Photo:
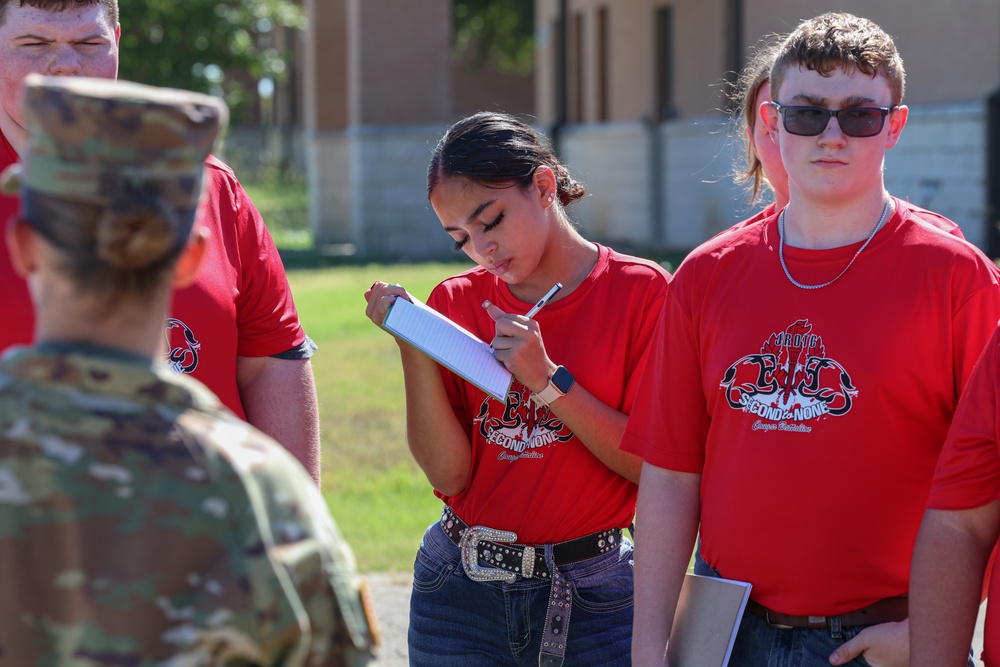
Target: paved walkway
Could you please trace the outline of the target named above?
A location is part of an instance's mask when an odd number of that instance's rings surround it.
[[[377,660],[371,663],[372,667],[408,667],[408,658],[406,636],[408,624],[409,600],[412,578],[410,574],[395,574],[373,573],[364,575],[368,582],[383,637],[383,645]],[[983,622],[986,603],[980,609],[974,640],[976,664],[982,666],[981,657],[983,638]]]
[[[984,621],[987,602],[984,601],[980,608],[975,631],[973,643],[975,650],[976,665],[981,667],[983,664],[981,657],[983,646],[983,639]]]
[[[408,627],[409,599],[412,581],[412,575],[408,573],[388,574],[382,572],[363,575],[368,582],[382,635],[383,644],[377,660],[369,664],[373,667],[408,667],[408,657],[406,636]]]

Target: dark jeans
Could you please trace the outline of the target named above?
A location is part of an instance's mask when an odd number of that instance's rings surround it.
[[[460,561],[460,551],[436,522],[426,531],[415,560],[408,640],[410,667],[450,667],[537,666],[550,589],[550,581],[534,579],[519,580],[511,584],[500,582],[477,582],[467,578]],[[559,567],[565,578],[573,583],[574,589],[563,667],[606,665],[629,666],[633,607],[633,549],[630,541],[624,538],[619,550],[580,563]]]
[[[829,667],[829,657],[835,649],[853,638],[868,626],[842,627],[840,638],[834,638],[829,629],[794,628],[790,629],[774,628],[762,617],[745,611],[729,663],[729,667]],[[705,576],[721,576],[700,557],[700,540],[695,555],[694,573]],[[854,667],[871,667],[862,655],[846,665]],[[976,667],[971,648],[967,667]]]

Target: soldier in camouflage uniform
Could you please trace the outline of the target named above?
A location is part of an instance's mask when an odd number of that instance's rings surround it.
[[[8,230],[14,266],[29,282],[37,306],[36,341],[32,347],[11,350],[0,362],[0,665],[167,665],[360,665],[368,663],[377,640],[350,553],[304,469],[281,446],[229,413],[203,385],[167,371],[161,364],[162,325],[172,286],[192,279],[204,238],[191,233],[202,185],[203,162],[228,114],[222,103],[208,96],[95,79],[44,78],[33,74],[26,83],[24,105],[31,140],[20,172],[5,174],[5,187],[19,186],[23,214]]]

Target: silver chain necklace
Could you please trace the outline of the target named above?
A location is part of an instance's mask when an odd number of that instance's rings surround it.
[[[881,227],[889,211],[891,199],[887,199],[882,213],[876,225],[862,246],[859,248],[845,268],[836,276],[832,279],[824,283],[816,285],[809,285],[799,282],[792,277],[786,264],[783,253],[783,242],[785,226],[785,212],[787,207],[782,210],[779,216],[779,259],[784,272],[789,281],[794,285],[802,289],[813,290],[822,288],[828,286],[836,281],[846,273],[860,254],[869,244],[877,232]]]

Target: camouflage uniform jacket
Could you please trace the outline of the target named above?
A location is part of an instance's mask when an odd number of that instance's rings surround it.
[[[375,631],[362,601],[352,553],[340,537],[319,493],[303,469],[284,449],[220,407],[217,399],[200,384],[126,354],[92,347],[46,345],[11,350],[0,362],[0,665],[98,665],[192,667],[196,665],[364,665],[372,655]]]

